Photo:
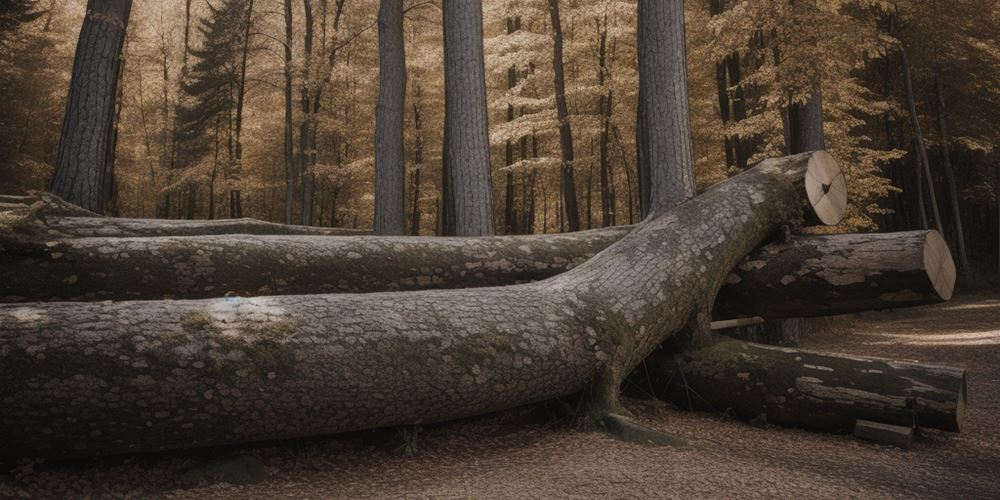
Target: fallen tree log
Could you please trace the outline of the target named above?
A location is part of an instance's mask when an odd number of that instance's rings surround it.
[[[711,300],[734,265],[778,229],[801,218],[813,169],[836,169],[831,157],[820,152],[766,161],[668,212],[652,217],[622,240],[575,269],[545,281],[507,287],[413,292],[103,303],[0,304],[0,450],[5,454],[58,457],[160,450],[331,433],[386,426],[434,422],[499,410],[587,390],[597,409],[614,410],[622,378],[665,339],[685,327],[707,332]]]
[[[545,279],[572,269],[621,239],[634,228],[625,226],[576,233],[485,238],[327,237],[250,235],[184,237],[43,239],[0,236],[0,301],[207,298],[229,293],[242,296],[447,289],[508,285]],[[821,316],[934,303],[949,299],[955,283],[954,263],[942,238],[934,230],[901,233],[796,237],[786,243],[768,245],[748,256],[727,280],[716,301],[715,315],[719,320],[758,316],[768,319]]]
[[[742,419],[839,432],[850,432],[858,419],[902,426],[917,426],[957,432],[961,429],[966,403],[966,373],[964,369],[837,354],[820,353],[751,343],[721,337],[709,346],[696,350],[679,353],[660,351],[651,355],[630,380],[639,388],[651,390],[658,397],[672,401],[685,408],[723,412],[729,410]]]
[[[760,316],[768,320],[786,318],[831,316],[846,313],[930,304],[949,300],[953,293],[956,277],[956,269],[947,244],[936,230],[881,234],[848,234],[794,238],[787,243],[767,245],[741,262],[727,280],[716,299],[716,315],[721,318]]]
[[[243,296],[446,289],[507,285],[541,280],[570,270],[622,238],[632,230],[631,226],[560,235],[480,238],[374,237],[333,238],[306,236],[254,236],[242,235],[144,238],[81,238],[60,240],[28,239],[0,236],[0,301],[192,298],[210,298],[229,293]]]
[[[289,225],[275,223],[249,218],[209,220],[142,219],[105,217],[67,202],[52,194],[44,193],[36,197],[25,197],[23,201],[9,203],[18,214],[17,219],[0,222],[0,228],[6,232],[39,238],[132,237],[221,235],[239,234],[276,235],[307,235],[340,236],[371,234],[369,230]],[[15,200],[20,197],[6,197]]]

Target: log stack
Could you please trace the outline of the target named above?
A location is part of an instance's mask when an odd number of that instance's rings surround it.
[[[822,151],[767,161],[684,204],[632,228],[615,228],[569,235],[464,239],[350,236],[254,221],[215,223],[105,219],[64,207],[45,195],[0,224],[0,322],[0,449],[4,454],[58,458],[215,445],[439,421],[488,412],[581,392],[606,414],[614,412],[622,379],[668,337],[684,330],[706,344],[713,309],[740,315],[748,308],[766,319],[784,314],[775,297],[798,294],[796,287],[820,287],[823,297],[807,304],[816,315],[928,303],[949,298],[955,276],[933,233],[905,234],[847,244],[843,237],[802,237],[766,246],[785,227],[807,222],[837,224],[846,210],[846,185],[835,160]],[[849,268],[876,255],[880,260],[867,275],[897,273],[877,279],[866,275],[864,284],[882,293],[865,295],[838,272],[822,286],[823,266]]]

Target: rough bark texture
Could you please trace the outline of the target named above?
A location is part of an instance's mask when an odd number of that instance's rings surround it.
[[[89,0],[86,14],[78,42],[64,121],[51,189],[54,193],[71,202],[93,211],[104,212],[109,154],[114,127],[116,94],[120,73],[121,57],[132,0]]]
[[[666,338],[694,322],[707,328],[709,302],[729,272],[743,256],[783,226],[801,219],[810,154],[770,161],[714,187],[700,197],[647,221],[624,239],[570,272],[541,282],[498,288],[370,294],[321,295],[176,301],[0,305],[0,416],[0,450],[5,454],[58,457],[156,450],[330,433],[385,426],[433,422],[493,411],[588,390],[603,409],[614,409],[620,380]]]
[[[964,369],[835,354],[817,353],[750,343],[731,339],[720,339],[709,347],[681,354],[658,352],[649,357],[633,381],[639,387],[650,388],[658,395],[685,407],[718,411],[732,410],[739,418],[832,431],[850,431],[858,419],[903,426],[919,426],[956,432],[960,430],[965,407],[966,375]]]
[[[649,209],[643,212],[663,212],[695,195],[695,189],[688,95],[683,0],[638,0],[638,50],[639,72],[642,90],[639,97],[640,143],[638,147],[642,149],[640,171],[648,171],[649,187]]]
[[[787,243],[767,245],[747,258],[732,272],[716,299],[716,314],[720,317],[760,316],[767,319],[828,316],[846,313],[929,304],[949,300],[955,285],[955,266],[945,242],[936,231],[915,231],[900,233],[878,234],[856,234],[798,237]]]
[[[376,112],[375,155],[375,199],[374,232],[381,235],[402,235],[406,234],[404,130],[404,114],[406,83],[406,67],[403,31],[403,0],[381,0],[378,18],[379,36],[379,95]]]
[[[449,177],[448,187],[453,210],[447,212],[454,217],[452,228],[455,236],[485,236],[494,234],[492,194],[490,167],[483,44],[482,0],[443,0],[443,10],[445,69],[445,153],[446,173]]]
[[[626,236],[633,228],[627,227],[560,235],[474,238],[400,238],[396,237],[256,236],[242,235],[179,237],[42,239],[26,241],[0,236],[0,301],[209,298],[231,293],[243,296],[394,291],[498,286],[542,280],[570,270]]]

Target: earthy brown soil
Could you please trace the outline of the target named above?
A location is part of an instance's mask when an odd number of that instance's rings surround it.
[[[909,452],[857,442],[850,437],[736,422],[718,414],[689,413],[661,404],[630,400],[627,405],[639,421],[691,441],[689,446],[681,449],[621,443],[601,434],[578,430],[567,424],[531,418],[540,411],[521,411],[431,427],[419,432],[414,455],[401,452],[402,431],[382,431],[345,436],[144,457],[106,459],[70,464],[20,463],[0,481],[0,496],[76,497],[261,498],[289,497],[302,498],[720,498],[1000,498],[1000,294],[961,297],[940,306],[839,318],[830,322],[835,328],[804,338],[804,348],[958,365],[969,369],[969,406],[963,434],[928,432]],[[258,484],[240,486],[223,483],[192,489],[177,489],[178,477],[210,458],[253,455],[266,465],[270,476]]]

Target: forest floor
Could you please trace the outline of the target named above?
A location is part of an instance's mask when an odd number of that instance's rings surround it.
[[[77,497],[256,498],[580,498],[601,497],[624,498],[1000,498],[1000,293],[963,296],[938,306],[837,318],[838,328],[805,337],[802,348],[914,360],[967,367],[969,404],[963,433],[927,432],[908,452],[859,442],[850,437],[743,423],[718,414],[685,412],[661,403],[628,400],[627,407],[643,423],[690,441],[683,449],[622,443],[604,435],[533,417],[540,411],[517,411],[424,428],[415,441],[402,440],[400,431],[384,431],[153,456],[104,459],[72,464],[21,463],[0,478],[0,496]],[[220,483],[185,489],[177,487],[186,473],[209,461],[234,456],[250,457],[264,466],[267,477],[261,483],[242,485]],[[417,445],[414,453],[404,453],[399,445],[406,442]]]

